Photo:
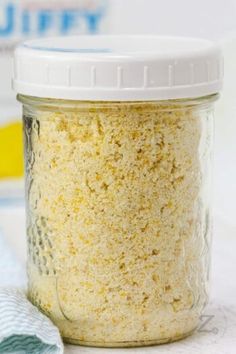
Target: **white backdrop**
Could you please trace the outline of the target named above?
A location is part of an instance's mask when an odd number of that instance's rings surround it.
[[[156,33],[166,35],[174,35],[196,36],[207,37],[216,39],[221,37],[227,33],[236,29],[236,1],[234,0],[179,0],[110,0],[111,22],[109,27],[111,32],[116,33]]]

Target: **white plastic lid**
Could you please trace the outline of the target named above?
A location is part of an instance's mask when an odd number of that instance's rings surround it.
[[[78,100],[125,101],[159,100],[200,97],[219,92],[222,86],[223,68],[223,63],[221,51],[217,45],[208,40],[176,37],[140,36],[74,36],[43,39],[27,41],[17,48],[15,52],[14,78],[13,83],[14,89],[21,94],[39,97],[50,98]]]

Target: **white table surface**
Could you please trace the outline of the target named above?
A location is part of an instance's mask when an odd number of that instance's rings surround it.
[[[201,322],[202,327],[192,336],[184,340],[172,344],[142,348],[128,349],[101,349],[71,346],[65,345],[65,354],[128,354],[155,354],[221,354],[236,354],[236,219],[234,224],[224,219],[218,215],[215,215],[215,222],[213,244],[211,301],[206,310]],[[0,227],[7,236],[9,242],[21,262],[25,263],[25,216],[23,207],[6,207],[0,208]]]

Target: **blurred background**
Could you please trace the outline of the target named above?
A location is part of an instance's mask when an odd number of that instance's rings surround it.
[[[196,1],[184,0],[68,0],[0,0],[0,7],[0,228],[5,234],[21,260],[25,259],[25,229],[23,178],[23,152],[22,141],[21,108],[15,98],[15,94],[11,89],[12,63],[12,56],[15,45],[20,41],[26,39],[45,36],[80,34],[151,34],[193,36],[207,38],[220,42],[224,52],[225,60],[225,83],[221,98],[216,108],[216,117],[214,203],[214,209],[215,219],[221,222],[221,228],[236,237],[236,224],[234,220],[236,193],[236,145],[235,141],[236,121],[236,101],[235,97],[236,67],[236,0],[200,0]]]

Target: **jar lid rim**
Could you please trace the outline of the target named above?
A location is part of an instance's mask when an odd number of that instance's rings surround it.
[[[83,36],[59,37],[33,40],[22,43],[15,51],[13,87],[20,94],[42,97],[81,100],[158,100],[199,97],[219,92],[222,86],[223,76],[223,62],[221,50],[217,44],[208,40],[184,37],[167,37],[146,35],[120,36],[113,35],[111,36]]]

